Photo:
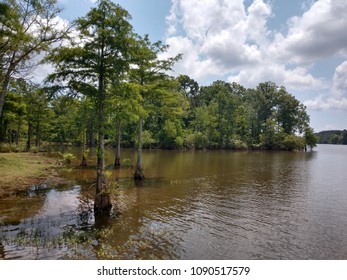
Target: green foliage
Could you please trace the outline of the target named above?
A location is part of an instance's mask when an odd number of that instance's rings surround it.
[[[260,141],[263,146],[268,149],[279,149],[283,148],[282,145],[283,140],[286,134],[283,131],[284,129],[278,125],[274,119],[268,118],[270,119],[267,119],[264,126],[263,127],[263,133],[260,134]]]
[[[143,146],[147,148],[151,148],[151,147],[155,142],[155,141],[152,137],[152,135],[150,131],[146,130],[142,132],[142,142]]]
[[[183,147],[184,141],[182,137],[181,136],[177,136],[175,139],[175,144],[176,148],[180,148],[179,149]]]
[[[296,150],[304,150],[305,144],[305,139],[302,139],[304,138],[293,135],[286,135],[283,140],[282,144],[284,149],[291,151]]]
[[[341,144],[346,145],[347,143],[347,130],[331,130],[327,131],[323,131],[318,133],[314,133],[317,138],[317,143],[322,144]]]
[[[106,93],[113,97],[107,100],[104,127],[106,143],[114,144],[116,137],[116,128],[120,121],[122,129],[122,144],[132,147],[137,143],[136,130],[140,112],[146,112],[146,120],[143,127],[142,136],[142,145],[146,148],[158,147],[163,148],[212,149],[241,149],[252,148],[298,150],[302,149],[302,144],[295,135],[300,135],[301,131],[306,145],[313,148],[317,142],[312,129],[308,125],[308,117],[303,106],[298,102],[290,101],[298,105],[292,114],[286,118],[289,108],[283,113],[278,104],[278,100],[286,100],[284,89],[280,87],[278,95],[272,83],[269,87],[274,90],[266,99],[265,94],[251,89],[247,90],[234,84],[227,86],[220,82],[214,83],[209,87],[205,87],[203,97],[199,96],[201,105],[191,108],[185,94],[179,91],[174,83],[166,81],[165,95],[161,90],[152,94],[159,94],[157,98],[152,98],[150,94],[144,99],[139,98],[139,91],[134,84],[111,84]],[[3,120],[7,122],[7,131],[4,138],[15,142],[17,133],[23,141],[27,139],[30,123],[32,127],[32,136],[43,140],[71,144],[93,143],[97,130],[97,114],[95,98],[87,97],[58,96],[49,100],[46,92],[35,85],[24,84],[20,80],[10,93],[7,100]],[[330,134],[328,139],[330,143],[342,143],[345,133]],[[137,112],[138,108],[145,108],[139,104],[145,100],[146,110]],[[288,100],[293,100],[293,96],[289,95]],[[260,101],[255,103],[254,98]],[[265,115],[266,119],[262,120]]]
[[[0,143],[0,153],[20,152],[22,152],[26,150],[26,148],[24,144],[22,143],[18,144],[6,143]]]
[[[125,168],[131,168],[133,167],[133,163],[132,163],[131,159],[125,158],[127,159],[123,159],[122,163],[122,167]]]
[[[314,134],[314,132],[312,128],[308,127],[306,127],[304,131],[305,144],[308,145],[311,149],[316,146],[316,145],[318,141],[317,137]]]
[[[37,0],[33,1],[21,0],[7,0],[1,2],[0,31],[0,117],[1,118],[3,114],[3,109],[11,80],[15,77],[28,73],[31,69],[33,65],[33,57],[38,54],[49,50],[51,45],[58,42],[66,36],[66,27],[62,28],[57,28],[57,17],[60,11],[55,0]]]
[[[237,138],[239,137],[234,137],[231,141],[231,148],[237,150],[247,150],[248,148],[248,144],[243,141],[239,139]]]
[[[206,135],[200,132],[194,132],[194,133],[187,135],[183,143],[184,147],[188,148],[189,149],[203,149],[207,148],[208,144],[208,140]]]
[[[64,153],[63,155],[63,159],[66,164],[69,165],[72,163],[75,158],[75,156],[73,154],[69,153]]]

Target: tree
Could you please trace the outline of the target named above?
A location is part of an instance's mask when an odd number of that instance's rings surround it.
[[[342,144],[345,145],[347,145],[347,130],[343,130]]]
[[[78,143],[82,148],[81,162],[80,165],[82,167],[87,167],[87,148],[88,129],[92,128],[95,121],[94,117],[95,115],[95,110],[93,102],[89,96],[84,96],[79,100],[78,104],[76,120],[77,131],[78,137]]]
[[[98,115],[98,121],[97,172],[96,193],[94,207],[96,211],[109,210],[111,206],[109,194],[106,189],[104,167],[105,112],[105,105],[108,98],[107,92],[107,88],[111,81],[118,81],[122,79],[125,72],[128,68],[128,60],[129,40],[132,35],[132,27],[129,22],[130,18],[129,13],[120,6],[113,3],[109,0],[99,0],[97,7],[91,9],[86,16],[81,18],[76,21],[76,29],[80,35],[80,40],[79,45],[72,41],[70,46],[58,48],[49,56],[49,60],[55,64],[57,71],[48,78],[48,81],[57,82],[61,82],[62,86],[69,89],[83,94],[92,96],[96,100]]]
[[[62,144],[67,143],[74,143],[77,139],[79,134],[79,130],[83,125],[80,123],[78,123],[78,116],[82,114],[78,111],[79,107],[79,103],[77,99],[70,96],[65,96],[61,95],[53,99],[50,103],[55,115],[52,121],[52,129],[54,133],[52,133],[52,138],[51,138],[54,142],[58,142]]]
[[[149,113],[145,124],[145,128],[149,137],[147,137],[147,145],[156,144],[157,147],[172,149],[173,148],[181,148],[183,145],[184,130],[183,132],[184,120],[187,117],[189,109],[189,101],[185,94],[178,90],[175,79],[172,84],[172,88],[166,88],[166,95],[161,98],[156,98],[152,103],[153,110]]]
[[[198,83],[194,80],[189,77],[190,76],[184,75],[179,75],[177,78],[177,80],[179,84],[179,89],[184,92],[189,101],[191,109],[193,109],[199,105],[198,102],[199,88],[200,90]]]
[[[15,143],[18,145],[20,140],[22,124],[25,116],[26,110],[26,104],[24,103],[23,96],[11,90],[8,93],[6,101],[4,106],[3,117],[0,125],[3,129],[2,130],[2,135],[0,135],[1,142],[4,142],[6,140],[10,143]]]
[[[166,59],[159,59],[159,54],[163,53],[168,50],[168,45],[163,45],[160,41],[153,43],[151,43],[147,35],[143,38],[139,37],[134,46],[132,54],[132,67],[129,73],[129,81],[134,84],[134,88],[138,89],[140,103],[140,107],[138,112],[139,116],[138,138],[137,149],[137,160],[135,168],[134,177],[136,180],[140,180],[144,179],[144,175],[142,159],[142,148],[143,144],[142,142],[143,122],[150,104],[150,99],[159,97],[165,95],[166,91],[165,90],[171,82],[168,78],[166,72],[170,70],[175,62],[181,58],[181,55]]]
[[[277,120],[279,124],[283,129],[286,134],[292,134],[296,132],[302,133],[304,128],[308,125],[309,118],[306,112],[306,107],[302,104],[292,95],[288,93],[284,87],[280,87],[280,88],[277,92],[277,96],[275,104],[276,109],[277,113]]]
[[[28,82],[22,79],[11,80],[11,84],[4,107],[2,121],[1,123],[3,134],[1,135],[2,141],[6,140],[11,143],[15,142],[18,146],[20,139],[25,140],[26,135],[26,149],[30,150],[33,137],[35,135],[35,144],[37,148],[40,148],[41,140],[49,137],[49,133],[51,125],[50,122],[53,113],[52,109],[48,107],[49,99],[43,88],[36,84]]]
[[[204,105],[194,109],[195,115],[194,119],[192,123],[195,132],[194,135],[194,147],[198,149],[207,148],[212,148],[217,146],[218,140],[220,136],[218,129],[217,130],[218,124],[218,119],[217,114],[218,106],[217,102],[213,101],[208,105]]]
[[[305,146],[309,146],[312,151],[313,147],[316,147],[316,145],[318,141],[317,137],[314,134],[314,132],[312,128],[308,127],[306,127],[304,131]],[[305,149],[306,151],[306,148]]]
[[[126,83],[122,82],[120,83],[112,83],[108,90],[112,97],[110,100],[110,114],[111,122],[115,125],[111,125],[111,134],[112,136],[115,129],[116,133],[116,155],[114,165],[117,169],[121,167],[121,143],[122,127],[130,123],[138,121],[138,116],[135,114],[139,106],[137,93],[135,89]]]
[[[1,15],[0,20],[0,63],[0,118],[2,117],[6,94],[11,80],[15,75],[17,77],[24,74],[35,65],[33,56],[38,54],[44,51],[48,51],[51,45],[61,40],[66,34],[66,28],[60,29],[58,27],[59,22],[57,16],[60,10],[57,6],[57,0],[5,0],[0,6]]]

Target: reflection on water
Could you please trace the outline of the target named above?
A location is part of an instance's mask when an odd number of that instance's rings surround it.
[[[17,215],[13,217],[2,215],[2,226],[0,232],[0,242],[1,240],[5,258],[15,259],[19,258],[30,259],[53,259],[66,254],[70,244],[64,244],[70,241],[70,239],[79,235],[83,229],[88,229],[94,222],[94,217],[92,211],[92,201],[81,198],[81,186],[75,186],[71,187],[63,186],[57,189],[49,189],[45,186],[40,187],[36,186],[28,190],[29,199],[17,197],[15,206]],[[40,209],[36,209],[32,215],[28,216],[27,209],[32,206],[32,202],[36,202],[40,205]],[[1,210],[6,213],[6,205],[15,202],[5,200],[2,204]]]
[[[198,151],[181,152],[173,151],[145,151],[146,181],[140,186],[135,186],[129,170],[113,170],[111,176],[119,182],[113,217],[94,217],[92,203],[93,190],[91,186],[96,170],[69,170],[64,175],[76,183],[52,189],[47,186],[31,189],[28,196],[0,201],[0,258],[45,259],[75,258],[100,259],[310,259],[347,259],[347,201],[346,146],[319,146],[314,153],[264,152]],[[134,159],[134,151],[125,150],[122,157]],[[114,154],[108,153],[108,159],[111,164]]]

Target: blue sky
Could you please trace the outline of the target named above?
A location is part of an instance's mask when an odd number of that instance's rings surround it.
[[[132,14],[132,23],[136,32],[142,35],[148,33],[153,41],[161,40],[170,45],[167,55],[172,56],[183,52],[183,58],[175,67],[175,74],[186,74],[205,86],[218,78],[229,82],[237,82],[247,87],[254,87],[261,82],[272,81],[287,88],[287,90],[307,106],[311,119],[311,126],[317,131],[329,129],[347,129],[347,1],[342,0],[185,0],[114,0]],[[92,0],[59,0],[60,5],[64,8],[61,17],[70,21],[86,14],[96,1]]]

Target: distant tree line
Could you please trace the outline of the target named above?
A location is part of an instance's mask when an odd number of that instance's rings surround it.
[[[156,88],[146,96],[141,96],[128,84],[124,83],[116,88],[110,87],[106,92],[117,92],[106,104],[104,126],[106,145],[116,147],[118,143],[123,147],[137,147],[140,112],[143,116],[142,145],[146,148],[182,149],[250,149],[303,150],[306,145],[314,147],[317,141],[309,124],[309,117],[304,106],[292,95],[288,93],[284,87],[280,87],[271,82],[260,83],[256,88],[246,88],[238,84],[216,81],[207,86],[199,86],[197,82],[185,75],[181,75],[176,78],[166,76],[165,87],[160,93]],[[46,89],[21,79],[13,79],[7,97],[1,122],[1,141],[14,144],[25,143],[28,150],[33,146],[39,147],[43,141],[63,144],[96,146],[98,142],[98,123],[96,102],[93,97],[80,95],[52,95]],[[344,138],[346,142],[346,131],[317,133],[319,143],[343,143]],[[144,104],[139,111],[140,101]]]
[[[320,144],[338,144],[347,145],[347,130],[329,130],[327,131],[322,131],[318,133],[315,133],[316,138],[317,137],[319,145]]]

